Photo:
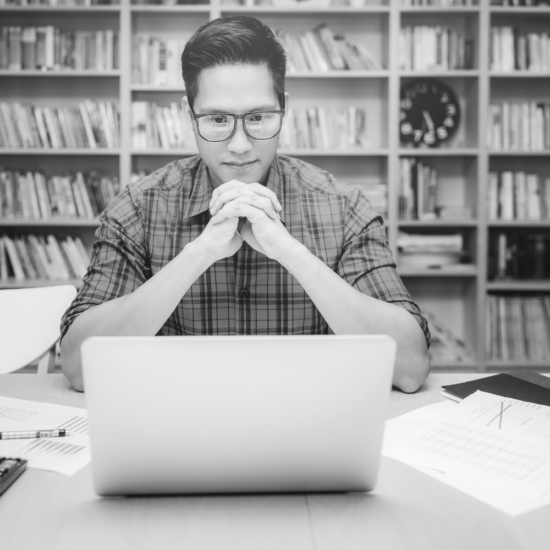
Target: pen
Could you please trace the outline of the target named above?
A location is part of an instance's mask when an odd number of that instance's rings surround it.
[[[56,429],[54,430],[43,430],[21,431],[0,432],[0,440],[16,439],[37,438],[41,438],[64,437],[70,435],[65,429]]]

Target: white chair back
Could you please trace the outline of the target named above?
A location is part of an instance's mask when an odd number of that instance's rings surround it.
[[[71,285],[56,286],[33,288],[0,290],[0,373],[9,373],[24,367],[37,359],[50,357],[49,362],[41,361],[39,371],[53,371],[52,352],[60,336],[60,325],[61,317],[76,296],[76,288]]]

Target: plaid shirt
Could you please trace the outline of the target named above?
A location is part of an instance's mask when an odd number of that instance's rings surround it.
[[[76,317],[89,308],[132,292],[168,264],[185,246],[200,235],[211,218],[209,204],[213,190],[206,167],[199,156],[173,162],[135,183],[129,184],[101,215],[89,267],[77,296],[64,315],[61,325],[62,338]],[[428,344],[430,339],[427,323],[416,304],[411,299],[396,271],[387,242],[382,218],[374,212],[367,198],[358,188],[338,181],[329,173],[300,160],[276,155],[268,174],[267,187],[275,193],[282,205],[281,220],[290,234],[357,290],[365,294],[403,307],[413,315],[423,330]],[[233,257],[217,261],[194,282],[157,335],[307,334],[329,334],[328,325],[298,281],[280,264],[255,251],[246,242]]]

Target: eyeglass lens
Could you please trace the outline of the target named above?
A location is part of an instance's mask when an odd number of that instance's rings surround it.
[[[229,138],[236,123],[236,119],[233,115],[221,114],[214,114],[198,118],[198,129],[201,136],[205,139],[213,141],[222,141]],[[258,139],[268,139],[275,136],[280,130],[282,118],[279,113],[252,113],[246,115],[243,120],[244,124],[249,135]]]

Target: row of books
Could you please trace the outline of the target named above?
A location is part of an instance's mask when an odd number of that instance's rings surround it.
[[[19,102],[0,102],[0,148],[47,149],[83,148],[91,149],[119,147],[119,114],[117,105],[108,101],[96,101],[87,99],[79,103],[77,107],[41,107]]]
[[[464,6],[462,7],[471,6],[476,6],[476,0],[402,0],[402,6],[407,7],[417,7],[421,6],[432,7],[447,7]]]
[[[429,350],[429,354],[431,363],[456,362],[464,363],[465,362],[474,362],[474,352],[459,338],[437,317],[430,311],[423,308],[422,313],[428,322],[431,336],[431,342]]]
[[[542,7],[546,6],[550,6],[550,0],[491,0],[491,5],[497,6],[512,7],[533,7],[538,6]]]
[[[364,149],[368,147],[368,142],[366,130],[366,110],[361,108],[351,106],[340,108],[331,108],[316,107],[291,109],[288,114],[287,119],[280,134],[279,147],[285,149],[308,149],[331,150]]]
[[[180,59],[187,40],[180,39],[170,39],[166,40],[146,34],[141,34],[133,37],[132,72],[132,82],[136,84],[151,84],[157,86],[183,86]]]
[[[399,252],[398,263],[398,269],[424,269],[435,268],[439,269],[449,266],[456,266],[462,264],[468,259],[464,249],[463,235],[459,233],[438,235],[426,234],[415,234],[399,232],[397,239],[397,247]]]
[[[59,6],[57,7],[65,6],[67,7],[78,6],[111,5],[120,3],[118,1],[112,0],[0,0],[0,6]]]
[[[120,189],[118,178],[114,177],[102,176],[94,171],[88,173],[78,172],[74,174],[47,176],[40,172],[9,171],[0,168],[0,218],[8,219],[21,218],[26,220],[37,219],[47,220],[63,218],[78,218],[91,219],[97,217],[116,196]]]
[[[290,74],[298,72],[321,72],[349,70],[355,70],[359,71],[384,69],[382,65],[372,54],[365,45],[354,40],[350,40],[340,34],[334,34],[327,24],[321,24],[310,31],[306,31],[296,35],[283,30],[277,30],[276,35],[284,47],[287,55],[287,70]]]
[[[512,102],[506,101],[498,104],[491,104],[488,113],[487,138],[487,146],[494,151],[538,151],[550,149],[550,102]]]
[[[384,218],[386,218],[388,214],[388,190],[387,185],[383,184],[366,185],[356,184],[366,195],[373,209]]]
[[[489,239],[488,262],[488,280],[550,280],[550,233],[534,233],[529,230],[515,230],[506,232],[500,231],[491,232]]]
[[[508,26],[492,27],[491,31],[490,54],[490,69],[499,72],[510,72],[518,70],[546,73],[550,72],[550,38],[547,32],[522,32],[517,27]]]
[[[119,65],[118,56],[118,33],[110,29],[98,31],[86,31],[62,30],[52,26],[30,27],[9,26],[11,27],[0,27],[0,69],[19,70],[95,70],[100,71],[117,69]]]
[[[490,220],[550,220],[550,176],[542,177],[536,174],[530,174],[520,171],[515,172],[509,171],[490,172],[488,190],[488,211]]]
[[[532,296],[525,296],[489,295],[487,303],[487,331],[486,346],[489,357],[494,360],[545,361],[550,361],[550,295]]]
[[[449,27],[421,25],[423,26],[404,26],[400,32],[400,69],[407,70],[423,71],[473,69],[473,38],[467,33]]]
[[[18,281],[43,279],[50,280],[60,280],[81,279],[86,272],[90,259],[79,237],[68,236],[60,239],[54,235],[40,235],[26,234],[15,236],[1,235],[0,240],[0,281],[6,281],[13,279]]]
[[[465,205],[444,205],[438,204],[438,174],[436,169],[415,158],[403,157],[400,161],[400,184],[398,214],[400,220],[420,220],[427,221],[437,219],[471,219],[473,215],[472,208]]]
[[[132,146],[134,150],[157,149],[196,148],[196,142],[190,126],[183,112],[181,105],[173,102],[167,107],[160,106],[153,102],[135,101],[132,105]]]

